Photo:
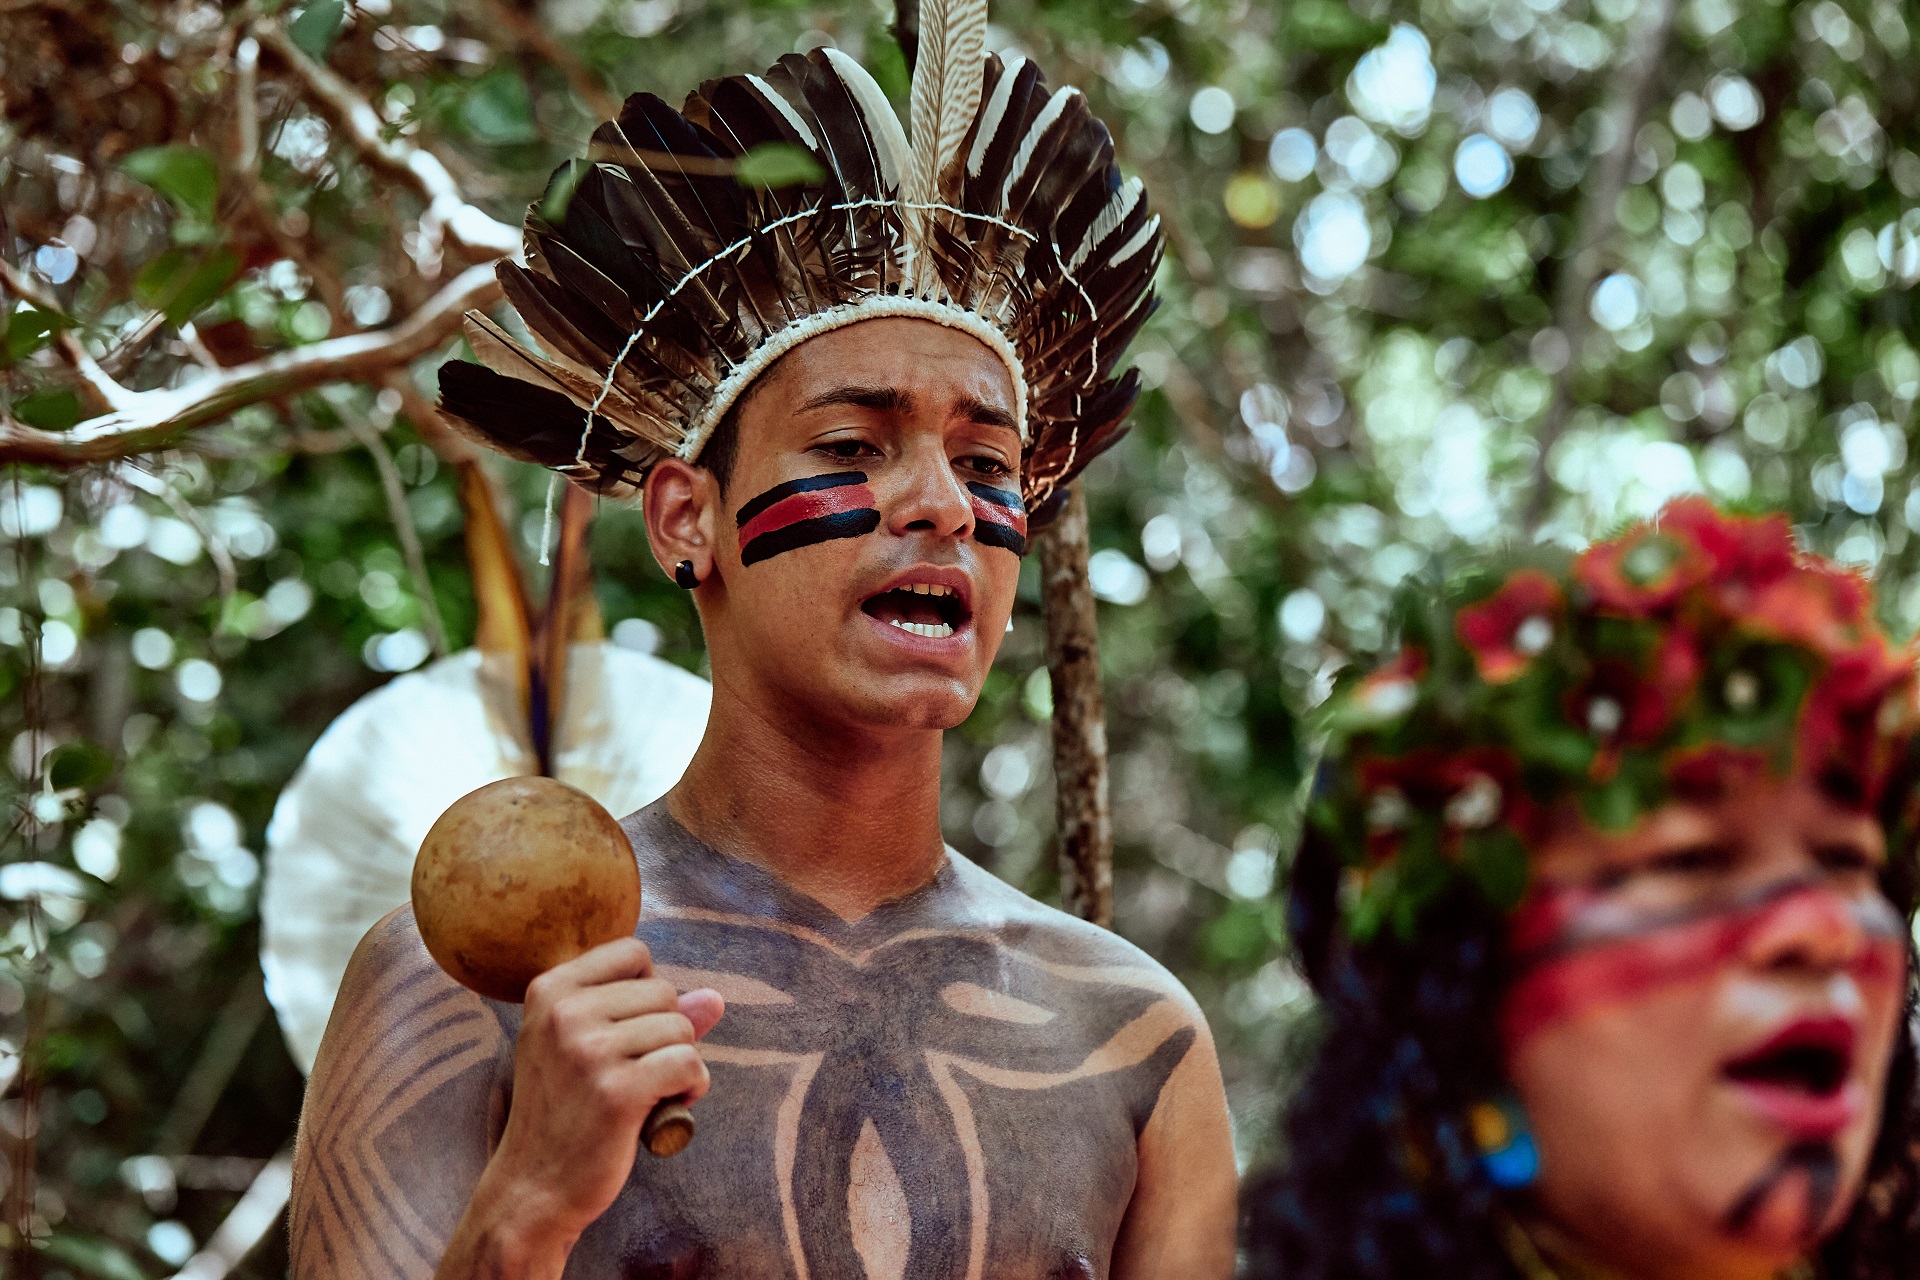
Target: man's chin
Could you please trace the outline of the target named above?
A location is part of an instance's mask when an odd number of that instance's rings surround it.
[[[843,703],[845,720],[876,729],[943,731],[960,725],[971,715],[979,695],[978,685],[942,672],[867,672],[849,671],[843,682],[835,681],[846,694]]]

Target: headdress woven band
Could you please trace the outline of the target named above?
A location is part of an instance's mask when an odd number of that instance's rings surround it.
[[[1386,928],[1411,937],[1427,904],[1464,876],[1501,907],[1519,903],[1529,880],[1528,847],[1543,837],[1559,803],[1571,799],[1590,824],[1619,830],[1669,800],[1712,797],[1744,777],[1806,769],[1831,795],[1875,807],[1917,724],[1914,653],[1891,645],[1875,624],[1871,587],[1852,570],[1797,551],[1786,520],[1723,516],[1702,499],[1683,499],[1650,521],[1574,556],[1542,550],[1408,597],[1400,654],[1384,667],[1340,689],[1328,705],[1329,744],[1307,821],[1346,864],[1343,912],[1347,934],[1362,941]]]
[[[564,166],[526,218],[525,266],[503,262],[499,278],[541,351],[528,350],[479,312],[467,315],[467,336],[484,366],[452,361],[441,369],[442,409],[493,449],[558,470],[598,493],[628,498],[661,456],[696,459],[727,412],[773,362],[808,338],[873,317],[927,319],[974,335],[1007,364],[1023,438],[1023,495],[1034,511],[1116,439],[1139,388],[1133,371],[1114,375],[1119,356],[1151,311],[1163,237],[1137,180],[1121,180],[1109,134],[1073,87],[1051,91],[1030,61],[983,54],[985,0],[928,0],[909,109],[912,142],[878,85],[854,60],[834,48],[787,56],[765,73],[708,81],[677,112],[652,94],[638,94],[594,134],[589,159]],[[774,187],[741,182],[740,158],[766,148],[805,153],[807,177]]]

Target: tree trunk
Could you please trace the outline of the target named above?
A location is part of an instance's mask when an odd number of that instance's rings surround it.
[[[1075,488],[1054,524],[1037,537],[1042,577],[1042,597],[1047,630],[1046,652],[1053,699],[1052,726],[1062,904],[1068,912],[1108,928],[1112,917],[1111,833],[1104,710],[1098,663],[1095,603],[1088,577],[1089,523],[1084,495]]]

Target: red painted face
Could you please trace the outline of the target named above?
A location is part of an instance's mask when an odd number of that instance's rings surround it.
[[[1551,1218],[1602,1260],[1640,1276],[1771,1276],[1843,1221],[1858,1191],[1880,1119],[1882,1094],[1908,978],[1906,924],[1877,888],[1885,841],[1875,821],[1797,776],[1746,782],[1715,803],[1667,806],[1622,836],[1571,826],[1536,852],[1536,883],[1509,933],[1514,976],[1501,1013],[1508,1070],[1525,1104],[1543,1157],[1538,1199]]]

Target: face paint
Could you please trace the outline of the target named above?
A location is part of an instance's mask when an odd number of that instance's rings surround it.
[[[1801,1238],[1809,1240],[1816,1238],[1831,1214],[1839,1182],[1839,1156],[1831,1145],[1823,1142],[1803,1142],[1789,1148],[1738,1199],[1725,1216],[1723,1227],[1730,1235],[1743,1236],[1750,1231],[1757,1216],[1776,1192],[1796,1173],[1804,1175],[1807,1185],[1807,1205],[1800,1232]]]
[[[881,518],[865,473],[856,471],[802,478],[777,485],[743,505],[736,514],[743,566],[750,566],[778,554],[827,541],[864,535],[877,529]]]
[[[1027,549],[1027,525],[1023,502],[1019,494],[976,482],[968,482],[967,487],[975,520],[975,538],[984,545],[1006,549],[1017,555],[1024,555]]]
[[[1865,937],[1865,944],[1847,969],[1862,984],[1900,983],[1906,972],[1906,939],[1898,912],[1878,892],[1850,899],[1816,877],[1795,877],[1717,902],[1658,913],[1624,909],[1590,888],[1550,890],[1523,909],[1515,921],[1513,939],[1517,973],[1501,1015],[1506,1044],[1515,1046],[1546,1026],[1604,1006],[1637,999],[1663,987],[1705,979],[1746,952],[1755,936],[1795,911],[1843,912]]]

